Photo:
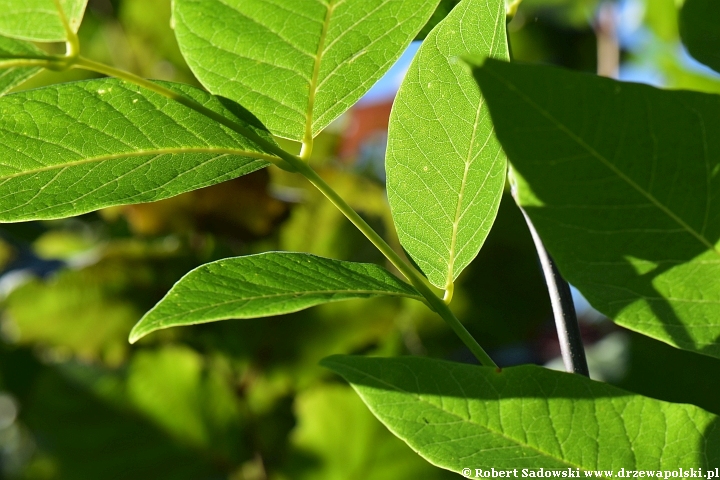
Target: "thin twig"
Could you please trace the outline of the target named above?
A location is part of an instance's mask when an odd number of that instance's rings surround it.
[[[543,271],[551,301],[563,362],[567,372],[580,374],[589,377],[589,372],[586,357],[576,313],[569,284],[561,275],[552,258],[545,248],[527,212],[517,203],[526,221],[534,242]]]

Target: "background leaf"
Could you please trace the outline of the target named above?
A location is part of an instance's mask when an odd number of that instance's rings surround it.
[[[24,55],[44,55],[45,53],[30,43],[0,36],[0,96],[41,71],[42,69],[38,67],[24,67],[2,68],[3,61]]]
[[[681,10],[680,17],[680,32],[683,42],[692,56],[720,73],[720,30],[718,26],[720,22],[720,4],[715,0],[686,0]]]
[[[0,11],[4,13],[0,17],[0,34],[15,38],[26,40],[43,42],[66,41],[66,33],[54,0],[0,0]],[[88,0],[59,0],[60,5],[71,28],[74,32],[78,31]]]
[[[475,73],[488,102],[499,137],[514,168],[519,202],[524,206],[568,281],[579,288],[592,305],[621,325],[682,348],[720,357],[720,175],[720,137],[714,133],[720,131],[720,96],[682,91],[662,91],[645,85],[621,83],[607,79],[545,67],[521,66],[489,61]]]
[[[587,378],[534,366],[513,367],[502,370],[417,357],[381,358],[334,356],[323,360],[323,365],[342,375],[353,386],[376,416],[392,431],[433,464],[457,472],[466,467],[503,469],[526,468],[580,469],[617,471],[621,468],[650,470],[709,467],[720,461],[720,423],[718,417],[691,405],[673,404],[633,394]]]
[[[495,219],[505,182],[506,161],[500,145],[495,137],[487,109],[471,74],[466,67],[457,61],[457,57],[471,54],[507,59],[508,55],[505,27],[505,0],[466,0],[457,6],[428,36],[420,48],[400,88],[391,113],[386,161],[388,195],[396,227],[403,246],[435,286],[446,289],[478,253]]]
[[[440,0],[327,0],[298,2],[294,0],[269,1],[257,0],[175,0],[174,7],[176,34],[183,54],[196,75],[208,90],[236,101],[257,115],[273,134],[295,140],[314,136],[353,104],[390,68],[433,13]]]
[[[106,206],[153,201],[234,178],[267,166],[270,155],[238,134],[194,111],[161,95],[116,80],[104,79],[58,85],[6,96],[0,99],[0,129],[3,133],[0,144],[0,221],[11,221],[56,218],[80,214]],[[236,105],[225,104],[208,94],[189,86],[164,84],[176,91],[256,131],[271,142],[270,137],[253,117]]]
[[[421,299],[419,294],[410,286],[402,282],[377,265],[338,261],[303,253],[271,252],[262,254],[221,260],[204,265],[190,272],[177,283],[161,302],[143,317],[133,329],[130,335],[131,343],[153,331],[174,326],[189,325],[233,318],[253,318],[294,312],[323,303],[354,298],[365,298],[383,295],[397,295]]]
[[[302,480],[334,480],[340,478],[372,480],[396,480],[457,478],[448,472],[433,467],[386,430],[382,424],[375,419],[355,393],[350,388],[336,384],[317,387],[307,390],[296,398],[294,409],[299,422],[291,435],[291,441],[296,452],[287,469],[292,478]]]

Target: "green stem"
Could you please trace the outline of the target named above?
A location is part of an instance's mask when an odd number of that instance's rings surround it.
[[[50,57],[26,58],[19,58],[5,59],[0,59],[0,69],[23,67],[40,67],[47,68],[51,66],[56,58]]]
[[[73,65],[74,68],[82,68],[118,78],[150,90],[180,103],[214,120],[251,140],[266,151],[270,152],[277,156],[279,161],[278,165],[302,175],[332,202],[408,280],[425,298],[429,307],[442,317],[483,365],[497,367],[497,366],[442,300],[436,296],[422,275],[414,268],[407,263],[360,217],[358,213],[343,200],[303,159],[288,152],[260,136],[256,132],[225,117],[190,99],[162,86],[138,76],[103,64],[79,57]]]
[[[435,295],[424,278],[418,271],[403,260],[379,235],[376,231],[365,222],[354,209],[347,204],[310,166],[298,159],[300,163],[294,166],[300,174],[304,176],[340,210],[407,279],[425,298],[430,308],[442,317],[483,365],[497,367],[497,366],[442,300]],[[289,163],[291,159],[286,159]]]
[[[80,51],[80,44],[79,39],[76,33],[72,28],[59,0],[54,0],[55,6],[66,34],[66,57],[71,64],[79,55]]]

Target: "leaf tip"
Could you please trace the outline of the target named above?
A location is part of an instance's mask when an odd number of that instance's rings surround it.
[[[129,335],[128,340],[130,344],[135,344],[139,340],[152,331],[146,331],[142,329],[143,324],[142,319],[134,326]]]
[[[319,365],[333,371],[333,372],[338,373],[337,367],[339,363],[340,359],[344,358],[344,355],[331,355],[320,360]]]

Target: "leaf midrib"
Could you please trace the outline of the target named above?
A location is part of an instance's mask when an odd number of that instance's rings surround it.
[[[454,218],[449,256],[449,263],[446,284],[447,289],[453,284],[454,267],[456,259],[456,247],[459,223],[463,214],[462,210],[462,203],[470,167],[474,161],[473,156],[474,145],[479,125],[479,119],[484,104],[484,100],[481,95],[477,109],[468,150],[465,161],[465,167],[458,197],[458,201]],[[494,48],[497,29],[497,23],[496,23],[490,45],[488,57],[492,57],[494,52]],[[478,153],[482,152],[487,145],[492,132],[488,137]],[[491,170],[489,169],[487,174],[480,189],[483,188]]]
[[[314,106],[322,58],[326,50],[324,46],[328,31],[331,18],[335,8],[340,2],[334,2],[331,0],[328,4],[322,27],[317,49],[314,60],[313,70],[309,85],[309,91],[303,142],[308,143],[312,141],[312,130]]]
[[[275,156],[257,152],[239,149],[221,148],[210,148],[173,148],[149,150],[139,150],[132,152],[91,157],[70,162],[26,170],[17,173],[5,175],[0,175],[0,181],[49,171],[65,169],[71,167],[80,166],[85,164],[143,156],[171,154],[200,153],[213,153],[223,155],[236,155],[273,161],[278,159]]]
[[[507,436],[504,432],[500,432],[493,430],[489,427],[476,422],[471,419],[466,419],[455,413],[444,409],[425,400],[418,393],[405,391],[399,387],[346,364],[340,364],[345,368],[351,369],[358,374],[382,384],[396,391],[416,398],[418,402],[425,404],[432,408],[437,409],[460,420],[461,422],[473,424],[491,433],[502,437],[522,447],[530,449],[550,459],[561,462],[571,467],[586,470],[586,468],[582,466],[563,459],[558,459],[547,452],[543,451],[536,447],[523,443],[517,439]],[[389,425],[385,425],[397,436],[403,438],[398,434]],[[367,406],[375,413],[376,413],[372,406],[368,402]],[[592,477],[595,478],[607,478],[605,477]]]
[[[557,128],[564,133],[573,141],[595,158],[602,164],[616,175],[623,181],[639,193],[680,226],[684,230],[698,240],[703,246],[719,255],[720,255],[720,250],[702,235],[696,231],[682,219],[648,192],[635,182],[606,158],[556,118],[549,112],[535,102],[512,83],[490,69],[490,74],[505,85],[508,89],[515,93],[522,100],[551,122]]]
[[[296,292],[285,292],[273,294],[257,295],[230,300],[223,302],[217,303],[211,306],[202,307],[191,310],[186,310],[181,313],[163,317],[162,320],[169,319],[190,314],[237,303],[247,302],[257,300],[286,297],[295,297],[299,298],[305,295],[334,294],[350,294],[377,295],[398,296],[412,298],[422,301],[424,297],[407,293],[381,290],[336,289],[338,290],[320,290]]]

